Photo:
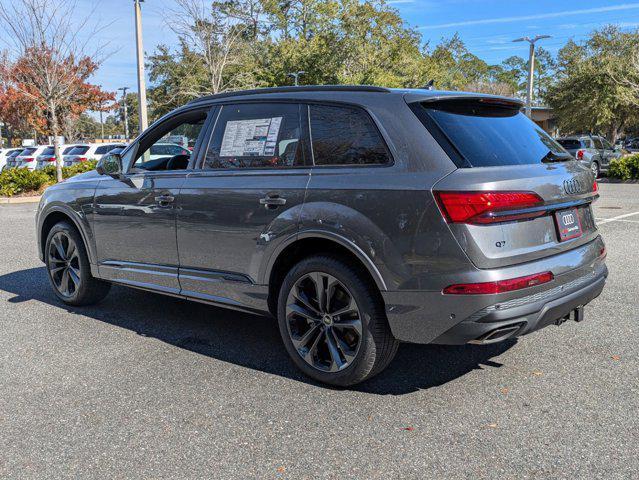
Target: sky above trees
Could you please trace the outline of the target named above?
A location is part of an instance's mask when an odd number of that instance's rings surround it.
[[[544,42],[543,46],[553,55],[570,39],[580,40],[585,38],[591,31],[603,25],[613,23],[627,29],[639,27],[639,3],[620,0],[539,0],[532,1],[513,0],[391,0],[387,2],[397,9],[408,25],[418,28],[424,40],[434,45],[458,32],[461,38],[471,52],[491,64],[498,63],[513,55],[527,56],[526,45],[510,42],[515,37],[540,33],[551,34],[554,38]],[[91,0],[77,0],[78,16],[82,17],[93,11],[94,23],[106,27],[96,32],[94,28],[87,28],[85,34],[98,36],[109,41],[114,53],[106,61],[93,81],[112,91],[124,85],[136,89],[134,29],[132,0],[113,0],[98,2]],[[173,0],[146,0],[143,4],[144,45],[147,54],[151,54],[159,44],[173,44],[177,42],[176,36],[166,24],[172,20]]]

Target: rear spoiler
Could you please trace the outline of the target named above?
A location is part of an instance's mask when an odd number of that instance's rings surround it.
[[[483,94],[444,92],[431,94],[413,93],[408,93],[403,96],[407,104],[416,103],[437,103],[451,101],[461,101],[459,100],[475,101],[486,104],[493,104],[497,106],[501,106],[519,109],[523,108],[524,102],[518,99],[507,97]]]

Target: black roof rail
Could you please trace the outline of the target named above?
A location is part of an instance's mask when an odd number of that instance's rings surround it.
[[[198,103],[210,100],[214,100],[231,97],[251,95],[277,93],[328,91],[342,91],[367,92],[390,93],[390,89],[376,86],[360,85],[311,85],[307,86],[296,86],[274,87],[235,91],[205,96],[191,100],[188,104]]]

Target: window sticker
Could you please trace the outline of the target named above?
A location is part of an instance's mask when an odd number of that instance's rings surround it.
[[[276,144],[283,117],[274,117],[272,118],[228,121],[225,128],[220,151],[220,157],[268,156],[274,156]]]

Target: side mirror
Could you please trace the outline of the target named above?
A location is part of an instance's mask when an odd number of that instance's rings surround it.
[[[96,168],[97,173],[101,175],[107,175],[111,176],[115,178],[120,178],[122,175],[122,159],[120,154],[114,153],[110,153],[103,156],[98,162]]]

